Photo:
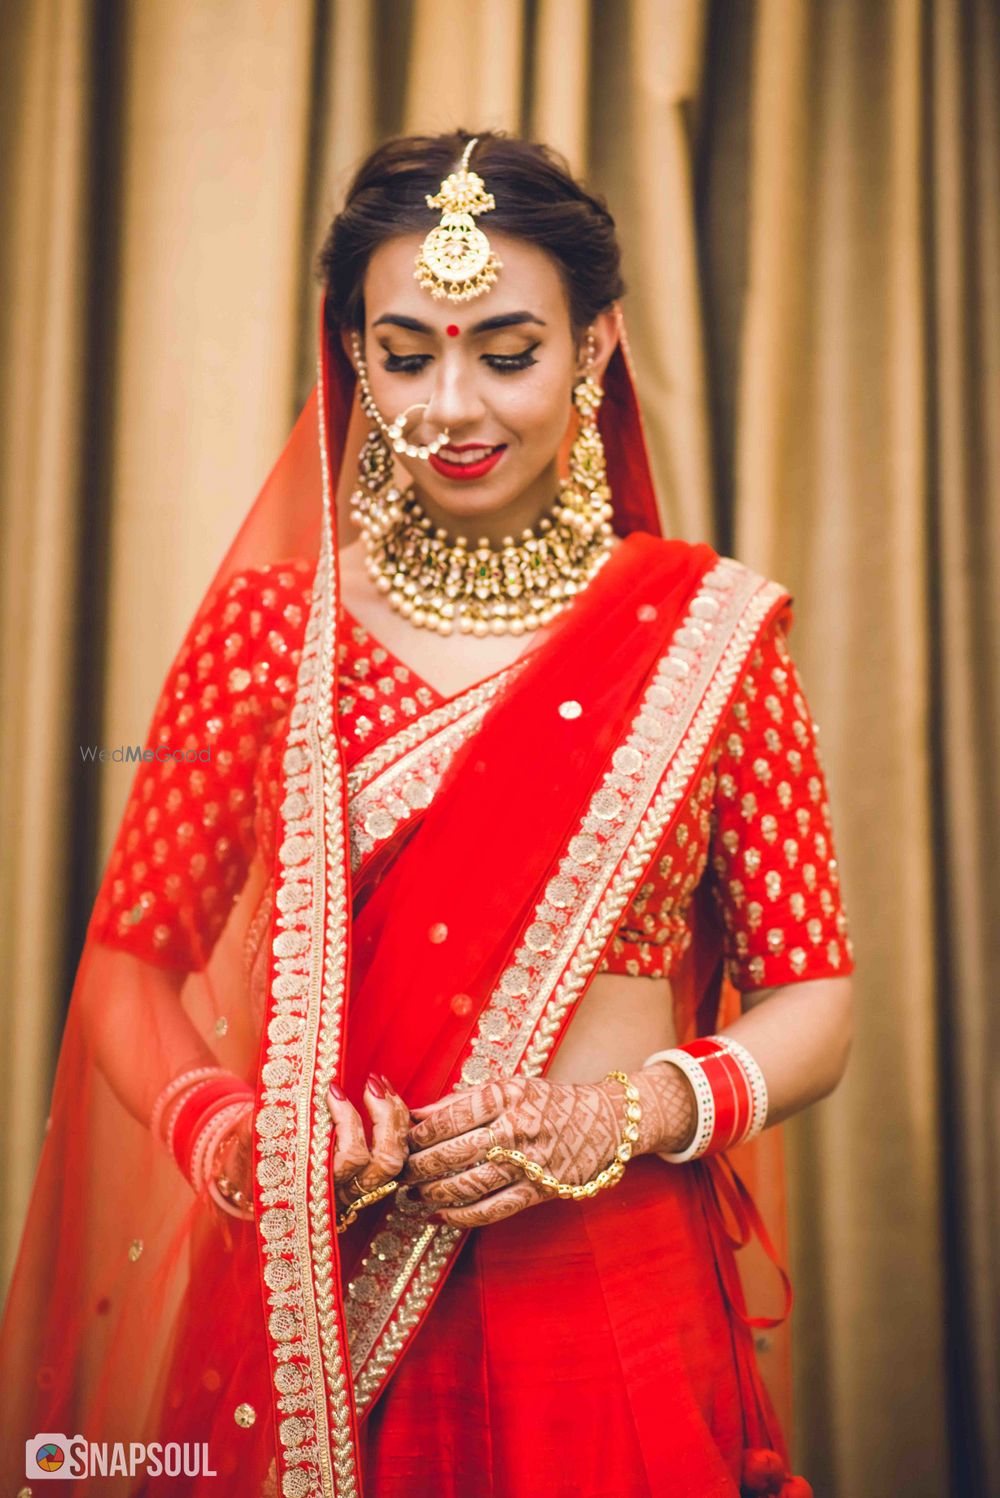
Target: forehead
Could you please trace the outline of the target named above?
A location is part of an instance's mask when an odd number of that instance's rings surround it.
[[[547,252],[523,240],[496,232],[489,234],[490,244],[502,263],[496,282],[488,291],[466,302],[437,299],[421,287],[414,276],[414,264],[425,236],[417,233],[395,237],[378,247],[369,263],[364,280],[364,297],[368,323],[388,311],[410,315],[436,327],[459,321],[462,325],[518,309],[529,309],[547,322],[569,317],[568,301],[561,273],[554,259]]]

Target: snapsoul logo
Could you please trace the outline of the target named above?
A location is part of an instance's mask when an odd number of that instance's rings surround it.
[[[163,1444],[89,1442],[81,1435],[67,1436],[63,1433],[40,1433],[26,1442],[25,1476],[34,1480],[124,1476],[217,1476],[210,1464],[207,1443],[186,1443],[170,1442]]]

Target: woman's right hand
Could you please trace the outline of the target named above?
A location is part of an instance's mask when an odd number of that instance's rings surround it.
[[[328,1091],[327,1102],[334,1125],[333,1172],[336,1198],[346,1208],[364,1192],[373,1190],[398,1176],[409,1155],[407,1133],[412,1121],[409,1109],[385,1078],[371,1074],[362,1097],[372,1119],[372,1144],[369,1150],[361,1117],[339,1087],[334,1083]]]

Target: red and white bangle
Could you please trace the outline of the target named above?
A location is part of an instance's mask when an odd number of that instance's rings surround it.
[[[740,1140],[740,1143],[748,1142],[759,1135],[765,1126],[768,1113],[768,1094],[766,1082],[762,1070],[750,1052],[738,1041],[724,1034],[713,1037],[741,1062],[750,1085],[753,1096],[753,1109],[750,1127]]]
[[[209,1194],[217,1206],[225,1213],[242,1221],[253,1220],[254,1214],[252,1203],[242,1206],[237,1205],[233,1200],[223,1195],[219,1185],[214,1178],[209,1181],[208,1190]]]
[[[191,1069],[168,1083],[154,1102],[150,1120],[150,1128],[198,1193],[208,1182],[207,1172],[211,1171],[215,1148],[227,1132],[231,1131],[253,1105],[254,1089],[243,1079],[218,1065]]]
[[[682,1163],[701,1156],[709,1149],[716,1131],[716,1116],[715,1097],[711,1084],[699,1062],[680,1047],[655,1053],[642,1064],[644,1068],[659,1061],[668,1061],[684,1072],[693,1088],[696,1105],[696,1124],[694,1136],[690,1145],[682,1152],[660,1152],[663,1158],[676,1163]]]
[[[213,1112],[201,1128],[193,1144],[190,1161],[189,1174],[192,1186],[197,1193],[203,1188],[210,1188],[213,1180],[213,1164],[216,1150],[225,1137],[235,1130],[248,1112],[253,1110],[253,1094],[246,1096],[233,1098]]]
[[[684,1046],[653,1053],[643,1064],[644,1068],[662,1060],[673,1064],[685,1073],[692,1085],[696,1103],[696,1123],[694,1137],[686,1150],[674,1152],[660,1151],[661,1157],[675,1163],[683,1163],[709,1153],[719,1153],[746,1142],[760,1133],[766,1122],[768,1102],[766,1084],[761,1069],[743,1045],[723,1035],[696,1038]]]
[[[152,1107],[149,1124],[150,1132],[172,1153],[169,1137],[164,1121],[168,1107],[173,1104],[172,1114],[176,1115],[177,1108],[182,1100],[182,1095],[190,1091],[197,1084],[205,1080],[223,1075],[225,1071],[220,1065],[207,1065],[186,1071],[169,1081],[158,1095]]]

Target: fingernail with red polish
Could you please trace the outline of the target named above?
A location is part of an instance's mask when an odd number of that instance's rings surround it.
[[[337,1101],[347,1101],[347,1095],[336,1082],[330,1084],[330,1092]]]
[[[382,1074],[378,1074],[388,1094],[393,1097],[398,1097],[399,1095],[389,1080]]]
[[[370,1090],[379,1098],[385,1098],[385,1089],[383,1084],[375,1074],[371,1073],[368,1078],[367,1085]]]

